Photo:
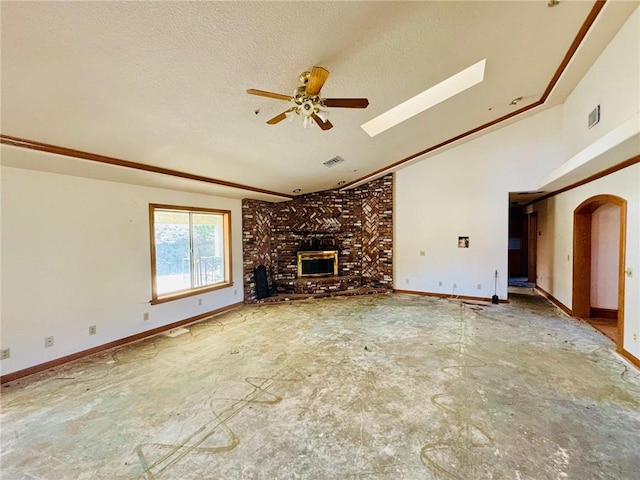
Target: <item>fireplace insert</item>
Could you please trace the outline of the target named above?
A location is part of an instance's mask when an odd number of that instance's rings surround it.
[[[338,250],[329,250],[327,251],[299,251],[297,254],[297,267],[298,277],[311,276],[333,276],[338,274]]]

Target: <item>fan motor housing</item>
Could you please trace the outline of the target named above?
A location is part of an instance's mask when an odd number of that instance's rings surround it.
[[[299,77],[299,81],[304,85],[305,85],[308,83],[311,73],[312,72],[306,71],[302,73],[301,73]]]

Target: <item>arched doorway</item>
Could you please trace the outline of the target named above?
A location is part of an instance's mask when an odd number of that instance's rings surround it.
[[[622,345],[624,322],[624,276],[626,229],[626,200],[613,195],[599,195],[590,198],[581,203],[574,211],[573,266],[573,289],[572,312],[573,316],[585,319],[592,317],[594,296],[593,276],[597,274],[594,270],[594,257],[598,257],[598,252],[594,250],[594,218],[594,214],[603,207],[612,206],[617,207],[618,229],[617,245],[609,246],[609,248],[617,248],[617,308],[617,338],[615,339],[618,351],[622,351]]]

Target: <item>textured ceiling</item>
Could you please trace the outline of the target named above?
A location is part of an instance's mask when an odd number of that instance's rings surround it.
[[[9,135],[287,194],[298,188],[302,193],[335,188],[339,181],[351,182],[540,99],[593,6],[591,1],[566,1],[551,9],[545,1],[483,2],[2,2],[2,134]],[[271,126],[264,122],[289,107],[287,102],[245,94],[247,87],[292,95],[299,74],[317,64],[332,72],[322,91],[322,97],[368,97],[368,109],[330,109],[331,130],[303,129],[298,118]],[[359,125],[485,57],[487,61],[484,82],[371,139]],[[546,103],[534,111],[561,103],[638,2],[609,2]],[[63,164],[40,153],[37,160],[24,160],[25,167],[113,179],[115,166],[83,171],[82,160]],[[139,183],[140,174],[119,168],[116,180]],[[322,164],[338,154],[346,161],[329,169]],[[516,108],[508,103],[521,95],[525,98]],[[11,162],[20,166],[19,154]]]

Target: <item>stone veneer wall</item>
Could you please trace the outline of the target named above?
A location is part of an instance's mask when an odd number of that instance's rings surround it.
[[[254,278],[254,268],[262,263],[273,281],[284,282],[297,279],[297,252],[303,244],[314,242],[321,245],[335,244],[339,252],[339,276],[351,276],[360,277],[362,286],[392,289],[393,209],[393,178],[391,174],[356,188],[344,191],[333,190],[298,196],[289,202],[275,203],[244,199],[242,203],[243,221],[243,278],[245,302],[250,303],[256,301]]]

